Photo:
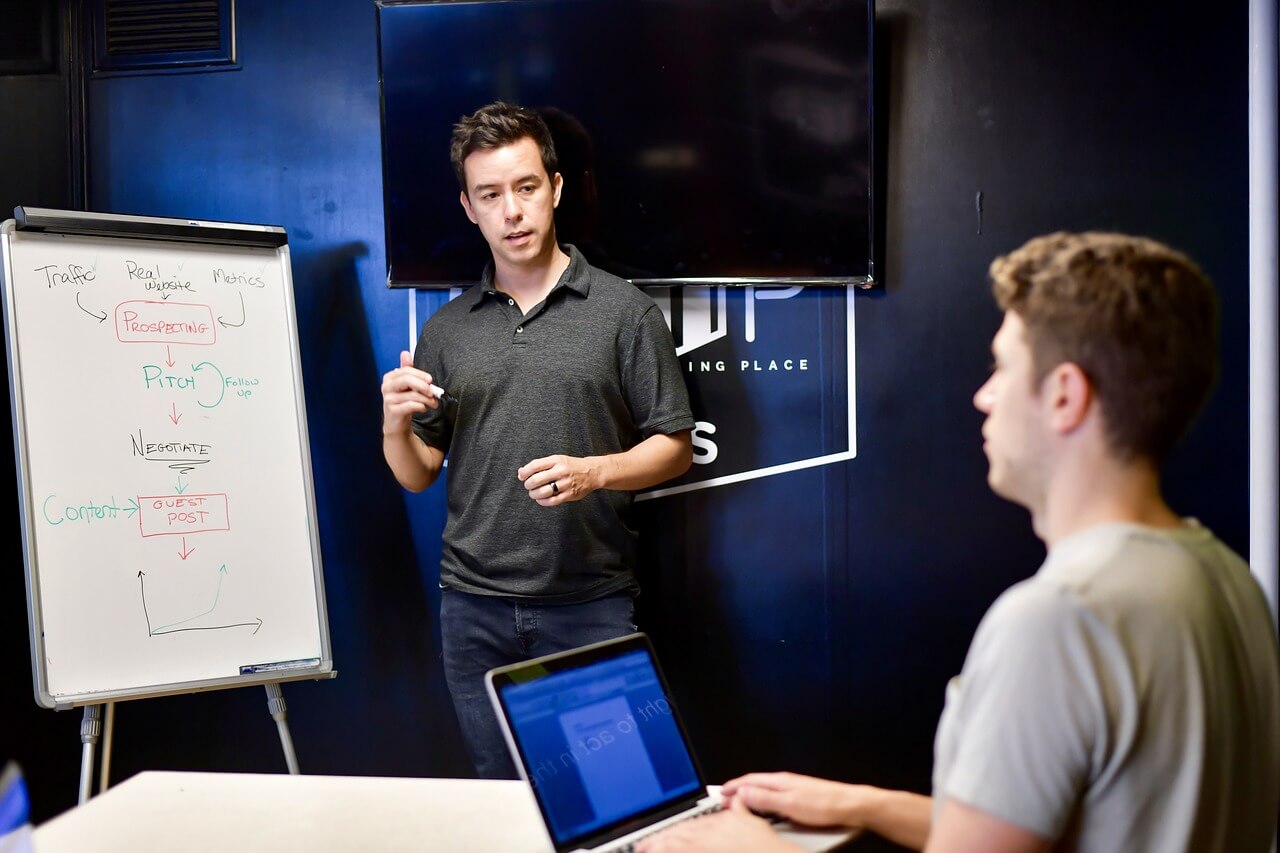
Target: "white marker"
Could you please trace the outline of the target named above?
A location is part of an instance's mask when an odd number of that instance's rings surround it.
[[[433,395],[439,399],[442,399],[445,393],[443,388],[434,384],[430,384],[430,389]]]

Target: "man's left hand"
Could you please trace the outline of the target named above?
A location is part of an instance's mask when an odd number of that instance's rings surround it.
[[[524,486],[530,498],[542,506],[548,507],[582,499],[598,488],[598,469],[593,458],[582,458],[558,454],[533,460],[518,469],[517,476]]]
[[[684,821],[640,841],[636,846],[637,853],[679,853],[683,851],[706,851],[710,853],[748,851],[755,853],[791,852],[801,848],[781,838],[765,820],[751,813],[740,798],[735,798],[727,810],[707,816]]]

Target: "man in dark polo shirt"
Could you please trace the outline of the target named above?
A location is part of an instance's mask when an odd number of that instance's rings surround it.
[[[413,357],[402,352],[400,366],[383,377],[384,456],[404,488],[419,492],[435,482],[448,455],[447,518],[443,536],[441,625],[445,672],[464,736],[481,777],[512,777],[515,773],[482,683],[489,668],[633,632],[637,534],[630,516],[633,491],[658,484],[689,469],[694,421],[669,331],[656,304],[629,283],[590,266],[574,247],[556,243],[553,215],[562,187],[551,137],[542,119],[532,110],[495,102],[460,120],[453,130],[451,157],[461,188],[461,206],[491,247],[492,259],[479,283],[437,311],[424,326]]]

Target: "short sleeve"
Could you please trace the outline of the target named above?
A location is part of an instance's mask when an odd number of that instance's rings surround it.
[[[622,379],[624,393],[637,430],[646,438],[656,434],[669,434],[694,428],[695,424],[691,411],[688,393],[679,366],[672,337],[657,305],[650,305],[640,319],[630,349],[623,361]]]
[[[452,418],[446,405],[441,405],[436,408],[413,414],[411,422],[414,433],[426,444],[447,454],[451,443],[453,428]],[[428,322],[423,328],[415,348],[413,363],[415,367],[431,374],[437,385],[448,388],[448,382],[438,350],[432,346],[431,324]]]
[[[1061,590],[1025,588],[1006,593],[983,619],[965,662],[955,695],[949,698],[948,713],[954,713],[957,724],[952,761],[935,785],[934,795],[953,798],[1048,839],[1061,837],[1093,775],[1099,748],[1105,743],[1107,722],[1103,686],[1106,666],[1116,664],[1106,632],[1088,610]]]

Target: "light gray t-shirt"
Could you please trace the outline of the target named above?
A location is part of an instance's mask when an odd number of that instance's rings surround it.
[[[1131,524],[1107,524],[1073,535],[1054,546],[1037,574],[1007,590],[984,615],[959,676],[951,680],[935,741],[934,815],[950,797],[1059,843],[1059,849],[1090,852],[1270,851],[1280,800],[1280,657],[1269,609],[1245,562],[1191,519],[1184,528],[1170,532]]]

